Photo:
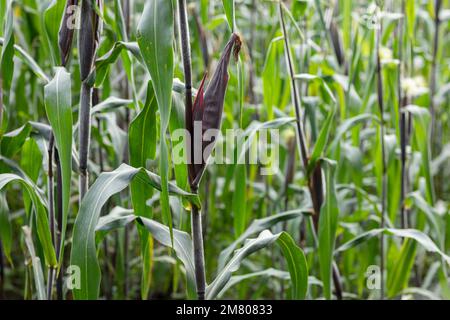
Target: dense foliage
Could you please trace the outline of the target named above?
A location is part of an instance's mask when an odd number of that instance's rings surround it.
[[[450,0],[286,0],[0,0],[0,299],[221,299],[449,299],[450,229]],[[203,128],[244,133],[243,149],[225,139],[214,139],[214,151],[203,141],[180,155],[180,147],[188,143],[178,135],[181,129],[195,137],[195,120],[203,121]],[[234,161],[185,164],[199,152],[219,158],[219,149]],[[250,162],[250,153],[263,149],[270,154],[266,161]],[[265,145],[256,144],[270,132]]]

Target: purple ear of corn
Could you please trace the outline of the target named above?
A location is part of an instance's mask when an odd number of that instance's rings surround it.
[[[210,145],[215,143],[215,139],[213,142],[203,140],[203,134],[208,130],[220,130],[225,94],[229,78],[228,71],[228,67],[232,51],[236,60],[242,44],[240,36],[233,33],[225,47],[216,69],[210,80],[207,88],[204,93],[204,83],[206,76],[204,76],[192,108],[192,124],[188,128],[191,138],[191,155],[194,155],[194,144],[202,142],[202,152],[201,163],[194,163],[194,157],[190,156],[188,163],[190,173],[189,177],[191,186],[196,187],[200,181],[206,166],[205,158],[209,157],[213,149]],[[202,130],[202,137],[195,136],[194,122],[201,122]],[[208,146],[208,154],[203,154]]]
[[[70,55],[75,28],[75,26],[68,26],[69,19],[72,19],[72,15],[77,14],[68,8],[78,5],[78,0],[67,0],[66,3],[64,14],[60,28],[59,33],[59,47],[61,56],[61,60],[62,66],[66,66]]]
[[[97,14],[90,0],[83,0],[81,8],[81,27],[79,35],[80,74],[83,81],[87,79],[94,65],[96,52],[100,41],[101,26],[102,22],[100,18]],[[95,0],[100,11],[102,10],[103,0]]]

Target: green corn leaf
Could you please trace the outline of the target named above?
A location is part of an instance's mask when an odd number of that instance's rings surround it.
[[[332,91],[324,79],[316,75],[308,74],[303,73],[305,74],[299,74],[295,75],[295,79],[304,81],[313,82],[315,81],[320,83],[320,84],[324,89],[329,99],[335,104],[337,102],[335,97]]]
[[[10,183],[17,182],[26,190],[32,201],[36,214],[36,219],[37,233],[43,249],[47,266],[56,266],[57,262],[54,248],[52,242],[47,214],[45,207],[45,203],[38,191],[39,190],[34,183],[27,179],[14,174],[0,174],[0,190]]]
[[[31,229],[27,226],[21,227],[25,237],[25,242],[29,255],[30,255],[33,272],[34,277],[34,281],[37,292],[37,296],[38,300],[46,300],[47,298],[46,289],[44,279],[43,272],[40,260],[36,254],[35,248],[33,242]]]
[[[225,266],[218,274],[212,283],[207,287],[206,294],[206,299],[214,299],[228,283],[233,273],[238,270],[243,260],[252,254],[270,245],[275,242],[281,247],[284,256],[287,262],[292,281],[292,293],[294,299],[303,299],[306,295],[308,284],[308,271],[305,257],[301,249],[297,247],[292,239],[288,234],[284,232],[274,235],[268,230],[263,230],[256,239],[248,239],[243,247],[239,249]]]
[[[13,241],[12,234],[12,228],[9,215],[9,210],[5,195],[2,191],[0,194],[0,240],[4,250],[4,253],[9,262],[12,264],[11,253],[12,239]]]
[[[158,190],[162,189],[162,179],[158,176],[141,168],[134,168],[123,163],[119,168],[111,172],[102,173],[86,194],[82,202],[75,224],[73,232],[73,244],[71,254],[71,265],[79,266],[81,273],[81,287],[73,290],[75,299],[97,299],[99,294],[101,275],[96,250],[95,231],[100,215],[103,206],[109,198],[123,190],[131,183],[133,179],[138,179],[148,185]],[[169,192],[174,195],[178,195],[184,197],[189,201],[200,206],[199,197],[182,190],[173,184],[169,184]]]
[[[219,299],[232,287],[246,280],[257,277],[266,280],[266,278],[274,278],[279,279],[285,281],[290,280],[290,276],[288,272],[287,272],[272,268],[270,268],[262,271],[258,271],[241,275],[236,275],[231,277],[227,284],[221,291],[217,296]]]
[[[65,236],[69,209],[72,167],[72,127],[73,123],[72,119],[71,84],[71,78],[69,73],[62,67],[57,67],[54,79],[46,85],[44,91],[46,112],[54,134],[56,146],[58,150],[61,165],[62,179],[62,215],[61,238],[61,249],[59,255],[59,259],[63,258]]]
[[[8,107],[9,103],[9,94],[13,77],[14,67],[13,59],[14,53],[14,45],[13,22],[13,13],[15,2],[10,0],[6,3],[6,17],[4,23],[4,27],[3,32],[4,38],[2,42],[2,49],[0,53],[0,77],[2,80],[2,87],[3,101]],[[3,25],[0,25],[0,28],[3,28]]]
[[[254,121],[246,128],[243,135],[245,138],[242,148],[239,151],[241,152],[237,156],[237,163],[245,163],[245,155],[248,150],[250,150],[253,139],[255,139],[257,133],[262,130],[266,130],[282,128],[282,127],[294,122],[296,118],[287,117],[283,117],[271,121],[263,122]]]
[[[0,36],[4,35],[3,34],[3,29],[2,29],[5,17],[6,17],[7,1],[8,0],[0,0]]]
[[[247,223],[247,208],[246,204],[247,198],[247,169],[245,164],[236,164],[234,172],[234,178],[235,186],[233,196],[233,202],[234,228],[235,236],[240,236],[244,231],[246,227]]]
[[[435,253],[439,255],[450,265],[450,257],[441,250],[436,243],[434,243],[428,235],[421,231],[416,229],[399,229],[388,228],[384,229],[374,229],[366,232],[358,236],[336,249],[335,254],[340,253],[346,251],[359,245],[367,241],[372,238],[376,237],[382,233],[396,237],[410,239],[414,240],[423,247],[426,251],[431,253]]]
[[[95,63],[95,70],[92,72],[95,72],[95,86],[100,87],[102,86],[109,73],[111,65],[115,63],[121,53],[125,50],[132,54],[135,59],[143,65],[145,64],[138,45],[136,42],[131,42],[119,41],[114,44],[112,49],[102,56],[97,59]],[[127,76],[131,77],[131,73]],[[128,69],[132,67],[130,65]],[[131,61],[128,62],[131,63]]]
[[[59,52],[58,36],[60,27],[66,4],[66,1],[62,0],[52,0],[52,1],[44,12],[44,33],[47,39],[49,45],[52,58],[55,66],[61,64],[61,60]]]
[[[158,107],[151,81],[149,81],[147,88],[147,95],[144,107],[131,123],[129,129],[129,137],[130,165],[137,167],[146,167],[148,160],[156,158],[157,129],[156,112]],[[153,189],[138,179],[132,181],[130,188],[133,206],[136,215],[148,218],[152,218],[152,208],[146,205],[146,201],[153,195]],[[151,245],[148,231],[138,224],[138,229],[140,237],[141,250],[141,254],[143,262],[143,267],[141,291],[141,296],[144,300],[148,295],[151,277],[149,273],[151,266]]]
[[[254,220],[241,236],[220,253],[218,265],[218,269],[223,269],[225,265],[238,245],[244,241],[249,237],[282,222],[288,221],[312,214],[310,209],[305,208],[296,210],[279,213],[266,218]]]
[[[16,44],[14,44],[14,48],[16,56],[18,56],[30,69],[37,77],[41,79],[46,83],[50,81],[49,77],[46,74],[38,64],[23,48]],[[0,46],[4,46],[5,39],[4,38],[0,38]]]
[[[266,56],[263,70],[262,74],[263,94],[263,98],[264,104],[267,110],[268,116],[268,121],[273,120],[274,116],[274,107],[278,105],[282,94],[282,88],[281,67],[279,62],[283,55],[283,37],[277,37],[272,40],[269,45]]]
[[[4,134],[0,143],[0,147],[2,156],[10,158],[14,156],[22,147],[31,132],[32,127],[28,124],[25,125],[17,129],[10,132]]]
[[[133,213],[133,210],[120,207],[114,207],[110,213],[104,216],[100,217],[96,226],[95,231],[98,232],[107,232],[124,227],[129,224],[137,218]]]
[[[20,162],[20,166],[26,174],[32,181],[36,183],[39,177],[40,171],[42,168],[42,163],[43,157],[38,145],[36,141],[37,139],[32,138],[28,138],[25,142],[22,147],[21,154],[22,157]]]
[[[305,299],[308,287],[308,271],[307,262],[305,256],[303,252],[295,243],[292,237],[288,233],[282,232],[277,240],[277,244],[280,246],[287,263],[290,275],[292,288],[292,298],[296,300],[301,300]]]
[[[405,111],[410,113],[413,116],[415,128],[414,133],[414,139],[421,154],[422,158],[421,165],[422,169],[426,182],[426,200],[433,206],[435,195],[431,171],[431,160],[430,143],[429,145],[430,137],[429,126],[431,117],[429,111],[425,108],[413,105],[405,106]]]
[[[133,100],[114,97],[111,96],[106,99],[93,107],[91,110],[91,114],[93,115],[97,113],[103,113],[110,112],[118,108],[123,106],[128,107],[132,102],[133,104]]]
[[[236,25],[235,16],[235,1],[233,0],[222,0],[222,2],[227,19],[228,24],[231,31],[232,32],[236,31],[235,30]]]
[[[195,273],[192,240],[188,233],[175,229],[173,229],[173,240],[172,235],[168,227],[153,220],[142,217],[138,217],[138,222],[144,226],[151,234],[156,241],[167,247],[173,247],[175,253],[185,267],[186,272],[188,296],[192,297],[196,297]]]
[[[307,171],[309,177],[315,169],[318,162],[323,153],[326,148],[330,133],[331,127],[332,126],[335,114],[335,110],[334,106],[330,112],[329,112],[327,117],[323,125],[318,138],[315,144],[309,160]]]
[[[339,209],[336,196],[335,183],[335,171],[336,163],[331,161],[322,161],[325,173],[326,191],[325,199],[320,212],[318,235],[319,243],[319,253],[320,269],[324,290],[325,299],[331,299],[331,282],[333,257],[335,246],[335,242],[339,213]]]
[[[247,168],[245,164],[237,163],[234,172],[235,190],[234,188],[233,199],[234,231],[236,236],[241,235],[245,230],[247,223],[247,207],[246,203],[247,195]],[[244,96],[244,65],[239,57],[238,68],[239,112],[239,127],[242,128],[243,122]],[[232,4],[234,7],[234,0]],[[234,15],[234,8],[233,13]]]
[[[172,219],[169,204],[168,184],[169,176],[169,164],[168,149],[166,139],[166,134],[169,123],[172,98],[173,74],[173,40],[174,36],[173,23],[173,8],[172,1],[162,0],[154,0],[146,3],[138,28],[137,35],[137,39],[140,49],[148,70],[150,74],[159,108],[161,121],[160,126],[160,150],[159,169],[160,171],[162,192],[160,197],[161,207],[164,222],[168,224],[170,230],[172,230]]]
[[[114,207],[109,214],[106,215],[99,218],[97,225],[95,229],[96,235],[96,245],[98,245],[105,237],[111,231],[123,228],[127,226],[137,219],[134,214],[133,210],[120,207]]]
[[[415,37],[414,36],[415,27],[416,11],[415,4],[415,0],[405,0],[406,2],[406,20],[408,35],[410,41],[414,42]]]
[[[186,163],[186,155],[184,152],[186,144],[184,136],[178,136],[177,133],[180,132],[184,132],[185,127],[185,105],[184,96],[174,91],[173,94],[172,111],[170,117],[170,131],[172,142],[172,158],[177,160],[173,160],[175,176],[176,181],[178,186],[183,189],[188,189],[188,173]],[[186,208],[189,204],[185,204]]]
[[[341,253],[347,251],[364,243],[371,239],[376,237],[381,234],[384,230],[385,229],[375,229],[368,231],[361,234],[350,240],[342,245],[336,249],[334,253],[336,254]]]
[[[21,156],[20,167],[15,168],[19,170],[14,171],[19,175],[23,177],[27,177],[36,184],[43,166],[43,156],[38,144],[36,141],[39,141],[40,137],[39,136],[34,138],[28,138],[24,144],[21,151]],[[29,216],[32,209],[32,202],[28,193],[23,193],[23,201],[26,214]],[[20,171],[23,170],[23,172]]]
[[[338,127],[334,137],[328,148],[328,152],[330,152],[335,149],[340,143],[345,134],[349,132],[352,128],[368,120],[372,120],[376,122],[376,123],[380,123],[377,117],[371,114],[362,114],[349,119],[345,121]]]
[[[145,167],[147,160],[154,159],[156,155],[157,123],[156,119],[157,103],[151,82],[148,83],[146,103],[137,116],[133,120],[130,125],[130,135],[129,139],[130,157],[130,162],[132,166],[141,166]]]

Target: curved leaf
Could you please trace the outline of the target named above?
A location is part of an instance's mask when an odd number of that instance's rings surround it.
[[[307,173],[309,177],[315,169],[318,161],[326,147],[334,117],[336,110],[334,106],[329,113],[323,125],[318,138],[315,144],[308,163]]]
[[[33,242],[31,229],[27,226],[21,227],[25,237],[25,242],[28,252],[30,256],[32,268],[33,270],[34,280],[37,292],[37,296],[38,300],[47,300],[46,290],[43,273],[42,266],[39,258],[37,257]]]
[[[156,120],[157,105],[151,81],[148,81],[146,102],[144,106],[138,115],[134,118],[129,127],[129,139],[128,143],[129,147],[130,161],[131,165],[137,167],[146,167],[148,160],[155,158],[156,154],[157,132],[157,118]],[[152,188],[139,180],[134,180],[130,186],[132,204],[136,215],[148,218],[152,218],[152,208],[146,204],[147,200],[152,196],[153,192]],[[151,270],[151,245],[148,231],[139,224],[138,229],[141,247],[142,264],[142,276],[141,295],[143,299],[147,298],[150,285],[151,276],[148,270]]]
[[[27,191],[36,211],[36,219],[37,233],[40,241],[42,245],[47,266],[56,266],[57,264],[55,252],[52,242],[47,214],[45,207],[45,202],[37,191],[38,189],[32,182],[27,179],[14,174],[0,174],[0,191],[8,184],[12,182],[16,182],[20,183],[23,188]]]
[[[347,133],[351,128],[367,120],[372,120],[378,123],[379,123],[379,121],[377,117],[371,114],[363,114],[356,116],[347,120],[341,124],[338,128],[333,140],[329,146],[328,148],[328,152],[335,149],[339,144],[342,139],[343,135]]]
[[[22,147],[29,135],[31,131],[31,127],[28,123],[23,126],[17,129],[10,132],[4,134],[0,143],[0,148],[2,156],[10,158],[14,156]]]
[[[119,41],[114,44],[112,49],[102,56],[97,59],[95,63],[95,69],[92,71],[95,72],[95,86],[100,87],[103,83],[108,75],[110,68],[111,64],[114,64],[123,50],[127,50],[129,52],[143,65],[145,64],[142,57],[138,44],[135,42],[129,42]]]
[[[71,90],[71,81],[70,74],[62,67],[58,67],[54,78],[44,87],[45,104],[46,112],[54,134],[56,146],[58,150],[61,165],[62,191],[62,215],[61,238],[59,257],[60,260],[63,255],[66,229],[69,209],[72,167],[72,127]]]
[[[42,69],[37,63],[23,48],[18,45],[14,44],[15,53],[31,70],[38,78],[42,79],[46,83],[50,81],[50,79]],[[4,45],[5,38],[0,38],[0,46]]]
[[[281,222],[292,220],[300,217],[306,215],[310,215],[312,214],[311,210],[306,209],[301,209],[279,213],[269,217],[261,219],[255,219],[242,235],[230,245],[220,253],[219,257],[218,268],[223,269],[226,263],[231,255],[238,245],[244,241],[249,237],[273,226]]]
[[[81,204],[79,212],[75,222],[73,234],[73,243],[71,255],[71,265],[79,266],[81,273],[81,287],[73,290],[75,299],[97,299],[99,295],[100,281],[101,276],[97,257],[95,237],[95,231],[100,215],[102,207],[110,197],[126,188],[130,184],[133,179],[138,179],[156,189],[161,190],[161,178],[158,176],[142,168],[134,168],[123,163],[119,168],[111,172],[102,173],[86,194]],[[191,202],[200,205],[198,197],[180,189],[175,185],[169,183],[169,193],[185,197]]]
[[[370,239],[377,236],[382,233],[402,238],[406,238],[414,240],[422,246],[426,251],[440,255],[450,266],[450,256],[446,255],[431,239],[430,237],[423,232],[416,229],[398,229],[388,228],[386,229],[373,229],[358,236],[344,244],[337,249],[336,249],[335,253],[340,253],[347,250],[357,246]]]
[[[331,299],[331,284],[333,256],[335,245],[336,231],[337,231],[339,212],[339,207],[337,202],[335,186],[335,173],[336,163],[331,161],[323,161],[325,174],[326,188],[326,195],[320,212],[318,232],[318,244],[319,252],[320,268],[324,290],[324,294],[327,299]]]
[[[303,299],[306,295],[308,284],[308,277],[306,259],[302,251],[294,242],[288,234],[284,232],[274,235],[268,230],[263,230],[256,239],[248,239],[244,246],[236,252],[232,258],[218,274],[214,281],[206,288],[206,299],[214,299],[222,290],[226,285],[234,272],[238,270],[242,261],[250,255],[255,252],[270,245],[275,242],[281,247],[283,254],[287,262],[292,281],[293,298],[298,299]]]
[[[120,207],[115,207],[109,214],[101,217],[99,219],[95,229],[96,232],[106,232],[123,227],[127,225],[136,219],[136,217],[133,213],[133,210],[127,209]]]
[[[280,246],[284,256],[287,263],[290,274],[292,286],[292,298],[297,300],[300,299],[305,299],[308,287],[308,270],[306,258],[303,252],[295,243],[291,236],[283,231],[277,240],[277,244]]]
[[[181,261],[185,267],[188,287],[188,291],[191,291],[190,296],[196,296],[195,273],[192,240],[188,233],[173,228],[173,248],[177,256]],[[167,247],[172,247],[172,236],[168,227],[153,220],[138,216],[137,221],[143,225],[152,235],[158,242]]]
[[[172,98],[173,74],[173,40],[174,36],[173,23],[173,12],[172,1],[162,0],[155,0],[146,3],[137,31],[137,40],[143,57],[151,77],[157,101],[161,119],[160,128],[160,150],[159,169],[160,171],[162,192],[160,197],[162,214],[165,223],[169,224],[169,229],[172,230],[172,220],[169,203],[168,185],[169,163],[168,149],[166,139],[166,134],[169,123]]]
[[[47,39],[48,43],[50,47],[50,51],[52,56],[54,65],[61,65],[61,60],[59,50],[58,36],[62,18],[64,13],[64,10],[66,5],[66,1],[62,0],[52,0],[52,1],[44,12],[44,33]]]
[[[235,19],[235,5],[234,0],[222,0],[222,2],[227,19],[230,30],[233,32],[235,29],[236,24]]]
[[[241,282],[252,278],[259,277],[264,277],[262,278],[270,277],[277,278],[283,280],[289,280],[290,276],[288,272],[272,268],[271,268],[260,271],[258,271],[241,275],[232,276],[226,285],[216,297],[221,298],[227,290],[228,290],[232,287]]]
[[[408,112],[414,117],[414,139],[420,152],[422,156],[421,163],[423,174],[426,180],[426,199],[432,206],[434,203],[434,188],[431,171],[431,165],[430,136],[429,138],[430,133],[429,126],[431,118],[429,111],[425,108],[413,105],[409,105],[404,108],[404,112]]]
[[[94,115],[95,113],[108,112],[109,112],[115,109],[123,106],[127,106],[134,102],[133,101],[133,100],[114,97],[108,97],[108,98],[96,105],[91,109],[91,114]]]
[[[5,196],[3,192],[0,192],[0,244],[4,250],[3,252],[10,263],[12,262],[11,256],[12,236],[12,229],[9,214],[9,210],[7,201]]]
[[[3,100],[8,107],[9,103],[10,91],[13,77],[14,69],[13,57],[14,55],[14,45],[13,22],[14,16],[13,12],[15,5],[16,5],[14,1],[8,0],[6,8],[6,18],[4,22],[4,27],[3,32],[4,38],[1,42],[2,46],[0,53],[0,77],[2,81],[1,85],[3,90],[0,93],[4,95]],[[3,25],[0,25],[0,28],[3,28]]]

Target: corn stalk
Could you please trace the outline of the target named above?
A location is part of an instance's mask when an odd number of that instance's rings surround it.
[[[309,166],[309,153],[306,144],[306,139],[304,131],[301,113],[301,103],[300,94],[297,87],[295,79],[295,73],[290,50],[290,45],[285,23],[283,3],[280,0],[279,5],[279,17],[284,39],[286,61],[291,82],[292,101],[294,105],[296,117],[297,118],[296,125],[300,153],[305,173],[306,173]],[[323,203],[323,179],[320,165],[319,163],[308,178],[308,185],[313,205],[314,213],[313,218],[314,232],[317,233],[318,229],[320,211]],[[342,291],[339,271],[336,264],[333,261],[333,280],[336,292],[336,295],[339,300],[342,299]],[[314,236],[315,240],[318,237]]]
[[[192,82],[191,59],[191,54],[189,34],[189,28],[187,20],[186,0],[179,0],[178,3],[180,32],[181,38],[183,64],[185,81],[185,113],[186,127],[189,132],[193,132],[192,106]],[[203,233],[201,211],[196,205],[192,205],[191,218],[191,224],[194,253],[195,275],[196,279],[197,295],[199,300],[204,300],[205,298],[206,283],[204,257]],[[198,185],[193,183],[195,174],[194,172],[194,166],[188,165],[189,176],[191,183],[191,193],[198,194]],[[192,159],[194,143],[190,143],[187,147],[188,160]]]
[[[101,20],[93,6],[94,2],[87,0],[82,0],[81,7],[81,25],[79,35],[79,52],[80,74],[82,83],[80,97],[79,126],[79,169],[80,173],[79,178],[79,195],[80,203],[88,189],[88,165],[91,129],[91,116],[90,112],[92,105],[92,94],[93,88],[92,84],[93,80],[90,76],[92,71],[99,42],[101,27]],[[102,7],[102,0],[95,0],[99,11]]]

